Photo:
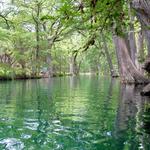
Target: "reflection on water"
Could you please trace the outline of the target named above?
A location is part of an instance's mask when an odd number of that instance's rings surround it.
[[[25,149],[46,150],[114,150],[137,150],[139,149],[150,150],[150,107],[149,98],[145,97],[142,98],[139,93],[141,87],[139,87],[120,85],[119,81],[109,79],[95,76],[83,76],[79,77],[68,77],[49,79],[18,81],[0,82],[0,149],[17,150]]]

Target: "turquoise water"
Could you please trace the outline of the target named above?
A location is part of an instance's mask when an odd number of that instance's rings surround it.
[[[142,98],[139,93],[141,87],[137,87],[120,85],[119,80],[111,80],[110,78],[93,76],[81,76],[79,77],[66,77],[49,79],[14,81],[1,81],[0,84],[0,150],[77,150],[150,150],[150,102],[149,98]]]

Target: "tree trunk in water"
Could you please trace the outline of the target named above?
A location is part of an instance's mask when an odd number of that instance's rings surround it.
[[[150,0],[132,0],[132,7],[136,10],[136,14],[141,24],[143,29],[145,30],[146,34],[146,36],[148,44],[148,56],[149,58],[147,59],[150,59]],[[150,93],[150,84],[144,88],[142,92],[143,96],[144,94],[147,95],[144,93]],[[148,68],[150,68],[149,66],[148,64]]]
[[[138,34],[138,41],[137,48],[139,60],[142,64],[143,63],[145,58],[144,57],[144,37],[142,29],[141,29],[139,33]]]
[[[138,84],[145,83],[149,83],[150,81],[142,74],[141,73],[135,66],[131,59],[130,55],[129,54],[129,50],[125,41],[125,39],[123,35],[125,26],[121,23],[122,19],[123,18],[121,14],[122,14],[123,6],[122,1],[119,1],[118,4],[118,10],[120,14],[121,15],[117,17],[114,23],[114,27],[113,27],[116,35],[114,35],[114,42],[116,47],[116,51],[118,60],[119,71],[120,73],[121,81],[125,83],[134,83]],[[139,1],[141,0],[133,0],[131,1],[136,1],[138,2],[141,4],[143,2],[139,2]],[[142,0],[145,1],[150,4],[150,1],[148,0]],[[146,12],[150,13],[150,10]],[[132,6],[133,4],[130,6]],[[143,10],[142,11],[143,13]],[[140,15],[140,12],[139,13]]]
[[[138,66],[137,55],[137,50],[135,38],[134,29],[134,17],[131,13],[131,8],[130,7],[131,7],[129,3],[129,9],[130,24],[130,30],[128,36],[130,50],[130,54],[131,58],[132,61],[135,66]]]
[[[137,67],[140,72],[143,73],[144,73],[144,70],[142,68],[142,63],[143,63],[145,58],[144,57],[144,39],[143,30],[141,29],[138,34],[137,50],[139,62],[138,67]]]
[[[132,7],[136,10],[136,14],[142,26],[142,27],[145,31],[145,33],[148,45],[147,44],[148,50],[148,55],[150,58],[150,0],[132,0]]]
[[[147,43],[148,57],[150,57],[150,30],[145,30],[145,34]],[[150,26],[150,25],[149,24],[149,26]]]
[[[112,77],[118,77],[117,73],[115,72],[111,58],[109,52],[108,47],[106,42],[105,37],[102,32],[102,39],[104,44],[104,48],[107,60],[108,63],[111,76]]]
[[[149,80],[145,78],[135,66],[132,61],[130,57],[129,52],[127,48],[127,46],[124,38],[120,36],[116,35],[114,37],[114,42],[116,47],[116,51],[118,60],[119,71],[120,73],[121,81],[124,83],[135,83],[139,84],[144,83],[148,83],[149,81]]]

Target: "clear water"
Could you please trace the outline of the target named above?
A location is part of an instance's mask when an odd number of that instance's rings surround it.
[[[149,98],[142,98],[139,93],[141,87],[137,87],[121,85],[118,80],[112,80],[108,78],[93,76],[82,76],[80,77],[67,77],[48,79],[17,81],[0,81],[0,150],[77,150],[150,150],[150,102]]]

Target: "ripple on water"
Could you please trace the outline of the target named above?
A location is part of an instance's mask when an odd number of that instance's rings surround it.
[[[25,134],[23,133],[21,136],[22,139],[30,139],[32,136],[33,135]]]
[[[25,147],[23,142],[19,139],[13,138],[9,138],[1,140],[0,141],[0,145],[2,145],[5,150],[21,150]]]
[[[39,122],[38,124],[37,119],[26,119],[26,121],[24,123],[25,128],[32,130],[35,130],[36,131],[39,125]]]

